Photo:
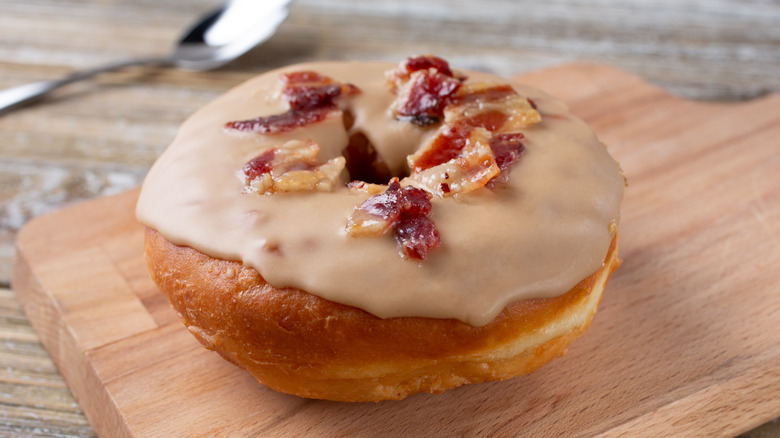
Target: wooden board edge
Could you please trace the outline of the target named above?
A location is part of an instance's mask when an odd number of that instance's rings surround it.
[[[99,436],[123,438],[133,438],[126,422],[118,406],[99,378],[86,353],[81,350],[76,337],[68,325],[55,297],[42,286],[29,262],[23,246],[17,239],[16,252],[12,273],[12,288],[18,299],[24,313],[82,410],[90,425]],[[19,233],[34,232],[38,222],[32,221]]]
[[[780,367],[767,367],[755,368],[753,372],[722,380],[684,397],[674,399],[652,411],[615,426],[595,436],[602,438],[628,438],[641,437],[654,438],[659,436],[684,438],[695,437],[732,437],[751,430],[776,418],[780,413],[780,372]],[[770,353],[762,357],[761,364],[780,364],[780,355]],[[756,394],[764,395],[760,400],[756,400]]]
[[[580,60],[526,71],[512,76],[511,79],[520,84],[536,87],[556,97],[568,105],[574,104],[580,101],[586,101],[593,98],[607,89],[612,90],[635,86],[640,86],[644,88],[651,94],[659,94],[674,101],[684,102],[700,107],[708,107],[731,108],[757,105],[761,106],[765,105],[769,106],[780,105],[780,92],[764,95],[745,101],[720,101],[688,99],[675,94],[656,84],[649,81],[640,74],[605,63]]]
[[[661,93],[670,98],[684,100],[649,82],[640,76],[608,64],[585,61],[577,61],[544,68],[531,70],[513,76],[512,79],[518,83],[538,88],[552,95],[567,104],[571,104],[578,101],[591,99],[608,89],[622,88],[640,84],[653,93]]]

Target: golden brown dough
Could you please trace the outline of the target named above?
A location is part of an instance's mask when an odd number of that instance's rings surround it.
[[[477,328],[456,320],[409,317],[380,319],[360,309],[332,302],[295,288],[276,288],[268,284],[256,271],[237,262],[215,259],[190,248],[174,245],[152,229],[146,229],[146,257],[153,278],[187,327],[203,345],[250,372],[259,382],[276,390],[305,397],[342,401],[374,401],[403,398],[418,392],[440,392],[463,384],[506,379],[532,372],[553,359],[564,354],[569,343],[587,329],[596,310],[609,276],[620,263],[617,256],[617,235],[612,242],[602,267],[565,294],[554,298],[524,300],[509,305],[489,324]]]

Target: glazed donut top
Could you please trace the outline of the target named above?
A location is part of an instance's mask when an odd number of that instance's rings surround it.
[[[521,299],[560,296],[601,266],[617,227],[624,182],[618,166],[586,124],[570,114],[563,103],[538,90],[475,71],[449,73],[457,82],[449,90],[446,83],[427,87],[445,98],[421,108],[404,107],[415,90],[403,89],[408,77],[398,77],[405,64],[328,62],[296,65],[261,75],[229,91],[191,116],[147,175],[137,207],[137,219],[175,244],[188,246],[216,258],[237,261],[256,269],[272,286],[298,288],[332,301],[358,307],[382,318],[408,316],[457,319],[477,327],[491,321],[507,304]],[[521,97],[515,126],[504,129],[516,146],[510,160],[492,159],[478,135],[499,135],[473,128],[461,144],[473,154],[444,152],[445,157],[424,166],[424,149],[443,136],[456,106],[441,108],[462,90],[494,90],[502,87]],[[370,202],[406,191],[423,195],[423,244],[421,252],[407,249],[400,231]],[[399,179],[379,184],[346,183],[352,179],[344,167],[343,151],[359,137],[374,153],[374,163]],[[298,102],[286,91],[295,80],[338,85],[321,115],[294,111]],[[257,124],[286,114],[310,119],[293,121],[297,126],[267,129]],[[490,105],[480,103],[470,108],[481,111]],[[436,74],[442,71],[430,66],[425,71]],[[258,169],[265,165],[279,168],[273,171]]]

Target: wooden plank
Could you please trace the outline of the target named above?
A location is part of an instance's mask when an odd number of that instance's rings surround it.
[[[257,436],[260,431],[268,429],[279,419],[290,415],[307,400],[275,392],[258,384],[248,375],[205,349],[177,322],[155,331],[126,339],[90,354],[90,360],[95,363],[99,374],[105,377],[106,385],[119,406],[134,436],[228,436],[232,435]]]
[[[0,436],[29,436],[36,433],[59,437],[83,437],[92,436],[92,431],[72,395],[24,316],[11,290],[7,289],[0,289]]]
[[[145,279],[141,251],[142,228],[132,219],[136,191],[72,207],[32,221],[19,236],[15,284],[26,312],[98,433],[105,436],[216,435],[376,435],[603,436],[733,436],[780,415],[780,295],[777,289],[780,261],[780,158],[776,140],[780,135],[780,95],[738,105],[692,103],[671,96],[619,70],[592,64],[576,64],[520,78],[562,97],[593,126],[621,162],[629,181],[621,225],[621,250],[625,263],[615,274],[589,332],[571,346],[567,356],[524,378],[464,387],[438,395],[420,394],[399,402],[349,404],[307,400],[280,394],[253,383],[248,375],[198,346],[164,303],[154,298],[153,286]],[[102,306],[108,313],[84,320],[86,310],[105,296],[134,297],[132,306]],[[129,312],[142,323],[101,334],[107,321]],[[108,279],[85,279],[90,288],[82,288],[67,271],[75,270]],[[98,299],[82,296],[99,293]]]

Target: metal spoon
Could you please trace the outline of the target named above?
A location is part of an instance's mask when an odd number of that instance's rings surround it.
[[[205,16],[186,33],[168,56],[137,59],[129,60],[89,70],[74,73],[62,79],[32,83],[0,91],[0,112],[24,105],[62,86],[103,73],[141,65],[169,66],[192,71],[204,71],[219,67],[235,59],[272,36],[289,14],[288,7],[291,0],[233,0]]]

